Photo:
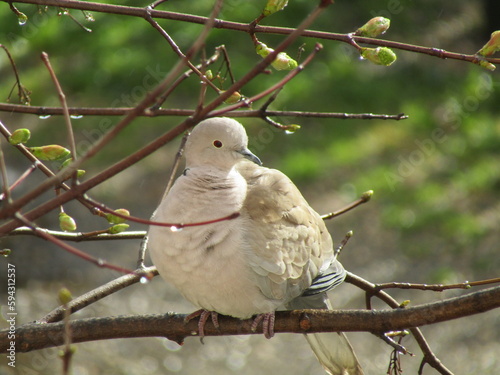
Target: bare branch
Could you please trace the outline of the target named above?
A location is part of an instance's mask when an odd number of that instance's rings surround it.
[[[339,210],[321,216],[322,219],[325,220],[333,218],[345,213],[355,208],[364,203],[368,202],[373,194],[373,193],[372,189],[368,191],[363,193],[360,198]]]
[[[288,332],[304,333],[349,331],[384,332],[442,322],[483,312],[500,307],[500,287],[494,287],[459,297],[403,309],[373,311],[363,310],[309,310],[281,311],[276,313],[275,332],[279,333]],[[158,315],[125,316],[72,320],[71,325],[74,343],[106,339],[161,336],[180,342],[197,332],[197,322],[184,323],[185,315],[169,313]],[[16,328],[16,349],[23,352],[61,345],[63,341],[64,322],[47,324],[26,324]],[[222,316],[219,319],[220,329],[216,329],[210,322],[205,328],[205,336],[236,335],[259,333],[251,331],[253,319],[243,320]],[[9,345],[8,330],[2,330],[0,334],[0,351],[5,351]]]
[[[54,71],[50,62],[49,55],[43,51],[41,57],[46,66],[53,81],[56,88],[63,111],[63,115],[65,120],[68,136],[68,142],[70,147],[72,160],[77,160],[76,147],[71,120],[66,99],[66,95],[64,93],[57,77]],[[76,173],[74,176],[76,180]]]
[[[100,258],[95,258],[84,252],[74,247],[67,244],[43,230],[42,230],[37,226],[18,213],[15,218],[25,225],[32,228],[35,233],[40,237],[46,240],[55,244],[64,250],[83,259],[96,265],[99,267],[107,268],[113,270],[123,273],[132,273],[133,271],[122,267],[111,264]]]
[[[353,36],[350,34],[342,34],[323,31],[307,30],[301,30],[300,36],[321,39],[338,41],[350,44],[352,40],[358,43],[385,47],[424,54],[442,59],[453,59],[478,64],[480,59],[476,54],[471,55],[451,52],[436,48],[415,45],[372,38]],[[148,11],[144,8],[88,2],[69,0],[18,0],[17,3],[37,4],[41,5],[63,7],[73,9],[77,9],[145,18]],[[251,34],[256,33],[287,35],[294,33],[296,29],[284,27],[264,26],[227,21],[219,19],[215,19],[213,28],[218,28],[243,32]],[[210,18],[188,14],[156,10],[152,9],[150,12],[153,18],[167,19],[185,22],[201,24],[205,24]],[[493,64],[500,64],[500,58],[481,58],[482,60],[487,61]],[[7,0],[0,0],[4,2],[10,2]]]
[[[84,232],[64,232],[51,230],[40,228],[38,232],[42,231],[53,236],[54,237],[62,240],[78,242],[93,241],[135,239],[142,239],[146,235],[146,231],[128,231],[115,234],[104,233],[92,236]],[[7,234],[10,236],[31,235],[38,236],[37,231],[36,231],[29,227],[18,227]]]
[[[82,309],[87,306],[100,300],[105,297],[110,295],[126,287],[134,284],[140,281],[146,274],[149,279],[159,274],[158,273],[155,266],[142,269],[138,269],[133,273],[126,274],[80,296],[70,301],[67,305],[66,309],[73,313]],[[60,306],[36,322],[41,323],[51,323],[61,321],[64,317],[65,306]]]
[[[369,120],[373,119],[384,120],[401,120],[409,118],[404,113],[393,115],[384,114],[362,113],[357,114],[351,113],[327,112],[301,111],[289,111],[263,110],[259,109],[257,110],[241,110],[229,111],[225,113],[226,116],[235,117],[254,117],[259,118],[263,116],[297,117],[318,118],[356,119]],[[0,111],[12,113],[19,113],[32,114],[38,116],[54,116],[63,115],[63,109],[58,107],[34,106],[28,106],[5,103],[0,103]],[[70,115],[87,116],[121,116],[125,115],[131,111],[133,107],[93,108],[83,107],[68,107]],[[176,116],[183,117],[192,116],[196,110],[186,109],[162,109],[152,107],[137,116],[140,117]],[[215,112],[210,112],[206,117],[213,117]]]

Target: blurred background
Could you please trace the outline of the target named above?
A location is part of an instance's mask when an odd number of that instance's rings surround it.
[[[277,118],[283,124],[301,124],[298,133],[288,135],[257,119],[242,119],[250,137],[250,147],[268,167],[280,169],[294,180],[314,208],[322,214],[339,209],[370,189],[374,190],[372,201],[327,223],[337,245],[349,229],[355,233],[340,258],[348,270],[373,282],[455,283],[498,277],[500,228],[500,97],[498,74],[471,64],[395,50],[399,60],[388,68],[362,61],[355,50],[339,42],[319,41],[325,46],[315,60],[282,91],[270,109],[359,113],[407,114],[410,118],[404,121]],[[15,4],[29,19],[23,26],[5,2],[0,4],[0,43],[8,48],[17,65],[22,83],[31,91],[31,105],[59,106],[59,99],[47,71],[39,57],[42,50],[48,53],[71,107],[132,107],[175,65],[177,57],[157,31],[142,19],[92,12],[93,23],[80,11],[70,10],[70,14],[93,32],[88,32],[57,9]],[[72,363],[73,375],[184,374],[324,374],[302,336],[281,334],[269,341],[259,336],[207,338],[204,346],[196,339],[187,339],[183,347],[162,338],[131,339],[78,344]],[[391,18],[391,28],[382,38],[469,54],[477,51],[499,27],[500,3],[493,1],[337,1],[315,22],[312,29],[343,33],[352,32],[376,15]],[[13,249],[10,257],[0,259],[1,303],[5,315],[7,262],[16,265],[18,324],[36,320],[57,306],[57,290],[67,286],[75,297],[120,275],[89,264],[36,237],[1,238],[1,247]],[[500,368],[500,318],[497,310],[481,315],[421,328],[437,356],[456,374],[496,374]],[[148,218],[160,200],[180,140],[176,140],[140,162],[90,191],[89,195],[111,207],[129,209],[133,215]],[[195,309],[170,286],[158,278],[145,285],[133,285],[75,314],[74,318],[173,311],[187,313]],[[106,149],[83,165],[89,177],[123,158],[182,121],[182,117],[137,118]],[[213,29],[206,43],[206,54],[211,56],[216,46],[226,45],[236,79],[242,76],[260,60],[247,33]],[[67,144],[63,117],[46,118],[0,112],[0,119],[11,131],[22,126],[32,130],[31,146],[53,143]],[[376,337],[364,332],[349,335],[367,375],[386,373],[391,349]],[[3,355],[0,361],[1,374],[58,374],[62,370],[57,348],[18,355],[16,369],[9,368]],[[134,268],[140,240],[76,243],[77,248],[125,267]],[[78,153],[82,154],[119,120],[118,116],[73,118]],[[266,1],[227,0],[219,18],[248,23],[258,16]],[[261,24],[294,27],[312,10],[315,2],[292,0],[285,10],[264,20]],[[194,109],[198,100],[199,80],[192,76],[164,103],[163,108]],[[159,22],[185,52],[200,32],[202,26],[159,19]],[[334,305],[340,308],[364,308],[364,293],[347,283],[331,292]],[[413,305],[461,295],[466,291],[431,292],[394,290],[390,294]],[[106,220],[94,217],[76,202],[65,205],[65,211],[77,220],[79,231],[105,229]],[[214,1],[198,0],[193,14],[193,2],[170,0],[157,9],[207,16]],[[0,101],[6,102],[15,80],[6,54],[0,50]],[[15,149],[4,147],[10,182],[30,166]],[[285,72],[257,76],[242,92],[248,97],[281,80]],[[405,373],[416,374],[422,355],[410,336],[402,343],[417,356],[401,358]],[[286,51],[294,58],[302,46],[304,58],[318,40],[300,38]],[[37,171],[14,193],[16,198],[45,179]],[[43,227],[58,230],[56,210],[36,222]],[[262,34],[258,38],[272,48],[284,37]],[[122,0],[120,4],[146,7],[147,2]],[[146,230],[144,226],[131,223],[131,230]],[[33,201],[25,211],[41,203]],[[423,374],[437,373],[428,367]],[[10,101],[17,103],[15,90]],[[8,327],[3,319],[0,328]]]

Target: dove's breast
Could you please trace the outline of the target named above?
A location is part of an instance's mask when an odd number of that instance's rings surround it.
[[[274,311],[282,302],[266,298],[257,285],[254,274],[249,266],[246,254],[249,250],[244,241],[248,217],[243,215],[236,218],[198,226],[185,227],[180,230],[157,226],[151,226],[149,233],[149,242],[148,247],[152,259],[162,277],[171,283],[191,302],[197,306],[212,311],[241,318],[246,318],[259,313]],[[178,179],[153,216],[154,221],[184,224],[202,222],[226,217],[241,210],[246,193],[246,181],[237,173],[222,177],[206,176],[202,179],[193,172],[189,170],[187,174]],[[196,183],[191,179],[196,177]]]

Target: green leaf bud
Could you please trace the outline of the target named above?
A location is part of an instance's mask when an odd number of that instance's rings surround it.
[[[110,224],[120,224],[125,222],[127,220],[126,219],[114,215],[110,213],[106,213],[106,218]],[[122,215],[130,216],[130,212],[126,209],[121,208],[123,209],[118,209],[113,212],[115,212]]]
[[[494,71],[496,68],[497,67],[493,64],[485,60],[479,60],[478,65],[491,71]]]
[[[298,63],[284,52],[279,52],[276,58],[271,64],[276,70],[290,70],[295,69],[298,65]]]
[[[129,225],[127,224],[122,223],[120,224],[116,224],[111,227],[108,229],[108,233],[113,234],[117,234],[122,232],[128,229]]]
[[[262,57],[264,58],[274,51],[273,49],[268,47],[266,44],[259,42],[256,47],[256,53]]]
[[[72,294],[71,293],[68,288],[62,287],[58,292],[58,298],[61,304],[68,304],[73,298]]]
[[[62,231],[74,231],[78,228],[77,227],[75,220],[70,216],[63,212],[62,211],[59,215],[59,225]]]
[[[264,16],[268,16],[282,10],[287,6],[288,2],[288,0],[268,0],[266,5],[262,13]]]
[[[390,25],[390,19],[382,17],[374,17],[361,27],[353,34],[357,36],[369,37],[373,38],[383,34],[389,29]]]
[[[33,147],[28,148],[33,154],[36,157],[41,160],[45,160],[52,161],[62,159],[70,154],[69,150],[59,145],[45,145],[47,146]]]
[[[229,104],[233,104],[238,102],[241,100],[242,96],[238,91],[234,91],[224,102],[224,103]],[[224,92],[223,90],[221,93]]]
[[[29,129],[23,128],[14,131],[9,137],[9,143],[13,145],[17,145],[23,143],[23,144],[27,142],[30,138],[31,134]]]
[[[490,56],[497,52],[498,51],[500,51],[500,30],[499,30],[492,32],[490,39],[477,53],[483,56]]]
[[[285,126],[285,130],[287,133],[288,134],[292,134],[294,133],[301,128],[301,126],[297,124],[290,124]]]
[[[362,192],[361,199],[365,202],[366,202],[370,200],[373,195],[373,190],[369,190],[367,191],[363,193]]]
[[[397,58],[396,54],[390,49],[386,47],[379,47],[375,48],[361,48],[361,55],[363,58],[368,60],[375,64],[380,65],[388,66],[395,62]]]
[[[404,308],[408,306],[411,302],[410,300],[404,300],[404,301],[400,303],[399,307],[402,308]]]

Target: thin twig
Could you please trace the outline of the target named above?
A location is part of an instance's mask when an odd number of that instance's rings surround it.
[[[349,120],[353,119],[360,120],[403,120],[409,117],[403,113],[394,115],[384,114],[361,113],[326,112],[304,111],[288,111],[266,110],[259,109],[255,110],[246,110],[228,111],[225,115],[231,117],[249,117],[262,118],[262,116],[296,117],[319,118],[333,118]],[[56,116],[64,114],[62,108],[57,107],[35,106],[29,106],[6,103],[0,103],[0,111],[12,113],[17,113],[32,114],[38,116]],[[133,107],[112,107],[106,108],[70,107],[69,110],[70,115],[89,116],[123,116],[133,110]],[[157,104],[139,114],[138,117],[179,116],[177,117],[186,117],[191,116],[197,111],[190,109],[166,109],[156,108]],[[191,71],[188,71],[179,77],[173,85],[189,76]],[[214,117],[214,113],[208,113],[207,117]],[[158,98],[163,100],[166,99],[164,94]]]
[[[348,231],[341,242],[338,247],[335,248],[334,252],[334,256],[337,257],[343,249],[347,243],[353,235],[353,231]]]
[[[41,57],[43,61],[47,68],[56,88],[63,111],[64,118],[68,137],[68,143],[70,147],[71,155],[72,159],[75,160],[77,159],[76,151],[76,147],[72,125],[67,103],[66,96],[63,91],[56,74],[50,62],[49,56],[46,52],[42,52]]]
[[[153,221],[137,217],[130,215],[125,215],[118,212],[108,207],[103,204],[88,198],[87,201],[94,205],[94,207],[100,210],[114,215],[121,218],[134,222],[147,225],[151,225],[171,228],[173,230],[179,230],[183,228],[189,227],[202,226],[219,222],[223,221],[236,219],[240,216],[240,212],[235,212],[229,215],[215,219],[205,221],[195,222],[186,223],[164,222]]]
[[[38,231],[43,231],[51,235],[56,238],[67,241],[79,242],[96,241],[121,240],[142,239],[146,235],[146,231],[127,231],[115,234],[104,233],[90,236],[88,232],[66,232],[50,230],[39,227]],[[18,236],[27,235],[38,236],[38,232],[29,227],[19,227],[8,233],[8,236]]]
[[[367,309],[371,309],[371,305],[370,301],[371,297],[377,297],[393,309],[399,309],[401,304],[384,291],[378,290],[376,289],[376,285],[348,271],[345,281],[354,285],[366,291]],[[409,329],[419,346],[424,356],[425,361],[432,367],[437,370],[440,374],[447,375],[454,375],[451,371],[445,367],[433,352],[419,328],[415,327]]]
[[[287,83],[297,75],[309,64],[319,51],[323,48],[321,44],[318,43],[313,50],[309,56],[300,64],[296,68],[291,71],[282,79],[277,83],[258,94],[255,95],[241,102],[236,103],[210,113],[211,116],[217,116],[226,115],[226,112],[234,110],[240,108],[244,106],[248,106],[252,103],[280,89]],[[230,88],[228,91],[233,89]]]
[[[483,280],[470,282],[466,281],[462,283],[448,284],[427,284],[407,283],[393,282],[380,284],[376,284],[376,287],[378,290],[394,288],[402,289],[406,289],[427,290],[441,292],[445,290],[456,289],[469,289],[474,286],[480,286],[498,283],[500,283],[500,278],[492,278],[494,279]]]
[[[155,116],[162,115],[159,113],[175,113],[180,116],[188,116],[192,115],[196,111],[192,110],[185,110],[181,109],[177,110],[167,109],[162,109],[160,108],[166,100],[175,89],[185,80],[191,76],[195,70],[189,69],[176,79],[168,89],[160,96],[158,98],[155,104],[146,111],[140,116]],[[208,66],[216,62],[220,55],[219,48],[221,47],[216,47],[213,55],[202,63],[196,66],[197,69],[202,69],[203,66]],[[1,103],[0,105],[0,111],[1,109]],[[109,108],[112,110],[114,108]]]
[[[355,201],[339,210],[321,216],[322,219],[325,220],[333,218],[345,213],[351,210],[364,203],[368,202],[373,194],[373,190],[369,190],[361,195],[361,197]]]
[[[279,51],[284,49],[298,37],[304,29],[310,25],[321,13],[324,9],[323,3],[310,14],[293,33],[288,36],[276,49],[253,68],[248,73],[199,112],[194,114],[192,118],[188,119],[178,126],[131,155],[125,158],[120,162],[108,168],[92,178],[81,183],[68,192],[63,193],[26,213],[25,217],[29,220],[34,220],[54,208],[70,200],[140,160],[204,118],[232,94],[254,78],[273,61]],[[151,92],[119,123],[107,133],[84,155],[78,160],[69,164],[76,169],[83,161],[89,158],[99,151],[137,116],[153,103],[158,96],[179,73],[184,64],[183,60],[178,62],[163,81]],[[7,209],[0,213],[0,219],[9,217],[30,201],[47,190],[64,175],[60,172],[55,177],[47,179],[31,191],[16,200]],[[193,45],[186,54],[186,59],[188,59],[201,48],[208,31],[213,24],[207,21],[204,29]],[[5,234],[19,226],[19,221],[15,218],[0,227],[0,235]]]
[[[118,291],[136,283],[140,282],[143,277],[150,279],[158,274],[156,267],[147,267],[149,268],[139,269],[134,272],[119,277],[80,296],[71,300],[67,305],[67,310],[72,314],[91,304],[96,302]],[[64,317],[65,308],[63,306],[59,306],[37,321],[37,323],[51,323],[61,321]]]
[[[210,113],[212,117],[217,115],[221,112],[214,110],[232,95],[235,91],[240,91],[242,87],[252,80],[265,69],[274,61],[278,54],[284,50],[300,36],[305,29],[311,25],[314,21],[325,9],[327,5],[322,1],[320,5],[313,10],[292,33],[285,38],[274,50],[255,66],[246,74],[218,97],[205,107],[203,111],[198,114],[200,115],[194,118],[197,120],[205,117]],[[231,110],[231,107],[237,108],[241,107],[244,103],[238,103],[232,106],[228,106],[225,110]]]
[[[190,61],[186,57],[180,48],[165,30],[151,17],[152,8],[147,6],[147,11],[145,19],[161,34],[171,47],[174,52],[182,59],[184,60],[186,65],[191,69],[191,71],[198,75],[198,76],[202,81],[213,89],[218,93],[220,92],[220,89],[216,86]]]
[[[37,159],[29,149],[22,144],[17,144],[19,145],[12,146],[17,148],[28,160],[32,162],[34,167],[35,166],[48,177],[54,178],[56,175],[38,159]],[[4,124],[0,120],[0,132],[7,140],[12,133],[6,128]],[[75,196],[75,200],[76,199],[88,209],[93,210],[93,206],[89,205],[83,198],[79,196]],[[68,185],[62,182],[58,185],[54,185],[58,188],[61,188],[68,191],[72,189]]]
[[[2,187],[3,191],[2,196],[2,200],[5,199],[8,205],[11,203],[11,199],[10,190],[7,173],[3,150],[3,142],[0,138],[0,173],[2,181]]]
[[[92,157],[103,148],[123,130],[127,126],[133,121],[138,114],[144,112],[147,108],[153,104],[155,100],[178,74],[182,71],[184,64],[180,60],[168,74],[166,78],[135,107],[117,124],[112,128],[89,149],[85,155],[74,161],[67,167],[52,177],[44,181],[32,190],[12,203],[8,208],[0,212],[0,219],[10,217],[29,202],[37,197],[49,189],[54,185],[59,183],[68,177],[68,170],[78,169],[82,162]],[[159,147],[153,148],[153,146],[147,146],[141,150],[125,159],[120,165],[124,169],[141,159],[134,159],[137,153],[147,151],[147,155],[166,143],[167,139],[170,140],[170,136],[176,136],[178,132],[170,132],[152,142]],[[110,177],[109,170],[103,171],[92,179],[88,180],[81,184],[73,187],[71,194],[71,199],[79,195],[88,190],[84,190],[85,183],[90,184],[89,181],[97,184]],[[184,122],[176,130],[181,132],[190,125]],[[62,199],[67,194],[62,194],[54,199]],[[11,220],[10,226],[15,225]],[[110,168],[116,167],[116,164]],[[61,202],[59,205],[66,202]]]
[[[92,11],[145,18],[145,8],[72,0],[17,0],[18,3],[36,4]],[[478,64],[478,55],[470,55],[446,51],[441,49],[396,42],[373,38],[361,37],[356,37],[353,39],[358,43],[392,48],[424,54],[442,59],[453,59]],[[285,27],[264,26],[214,19],[214,28],[231,30],[248,33],[261,33],[283,35],[290,35],[297,29]],[[209,18],[190,14],[156,10],[151,10],[151,17],[205,25]],[[351,33],[344,34],[312,30],[302,30],[300,36],[316,39],[321,39],[338,41],[350,44]],[[481,58],[493,64],[500,64],[500,58],[489,58]],[[4,2],[10,2],[7,0],[0,0]]]
[[[34,162],[26,171],[22,173],[20,177],[13,183],[9,186],[9,193],[13,191],[20,184],[34,171],[37,169],[37,163],[39,162]],[[5,193],[1,193],[3,194],[0,194],[0,201],[5,199],[6,197]],[[4,189],[5,187],[7,185],[4,185]]]
[[[21,84],[17,68],[15,63],[8,49],[2,44],[0,44],[0,48],[4,49],[6,53],[13,70],[15,76],[16,82],[16,84],[18,88],[18,97],[21,102],[25,105],[30,103],[30,95],[31,93]],[[10,4],[12,10],[12,6],[17,12],[17,7],[16,9],[10,2]],[[9,96],[7,100],[9,101],[10,97],[10,93]]]
[[[39,237],[46,239],[48,241],[53,243],[68,252],[100,267],[109,269],[117,271],[123,273],[131,273],[134,271],[122,267],[111,264],[100,258],[95,258],[84,252],[76,248],[65,243],[59,239],[46,232],[42,230],[35,224],[31,222],[24,217],[20,214],[16,212],[16,219],[23,223],[25,225],[33,229]]]
[[[181,141],[178,149],[175,156],[173,165],[170,173],[168,182],[164,193],[162,199],[163,200],[170,190],[175,180],[176,176],[180,163],[182,157],[184,152],[184,148],[186,143],[189,136],[189,132],[186,132],[183,137]]]
[[[63,319],[64,325],[64,330],[63,334],[64,338],[64,351],[62,357],[63,365],[63,369],[62,371],[63,375],[68,375],[70,370],[70,365],[73,352],[71,348],[71,336],[70,314],[71,314],[69,309],[67,303],[63,303],[64,315]]]
[[[77,169],[82,163],[90,158],[100,151],[137,117],[138,114],[142,113],[155,102],[158,97],[181,72],[185,64],[185,60],[189,60],[193,55],[197,53],[202,46],[209,32],[215,21],[215,17],[220,9],[222,1],[218,0],[210,18],[207,21],[201,33],[186,54],[184,59],[179,60],[163,80],[135,107],[117,124],[106,133],[79,159],[71,162],[69,166],[54,176],[44,181],[28,193],[14,201],[7,209],[0,213],[0,219],[10,217],[29,202],[51,188],[54,184],[59,183],[67,178],[67,173],[66,169]],[[138,154],[148,155],[180,133],[194,125],[193,120],[191,119],[184,122],[173,131],[168,132],[140,150],[126,158],[119,164],[119,168],[116,168],[116,164],[93,178],[92,183],[99,184],[101,179],[105,180],[115,174],[108,174],[111,168],[122,170],[133,164],[139,160],[133,158]],[[88,190],[83,190],[85,184],[83,183],[74,187],[68,196],[68,192],[60,195],[47,202],[52,204],[69,196],[74,197]],[[18,226],[19,222],[16,217],[7,224],[11,230]],[[27,219],[31,221],[30,215],[33,216],[33,210],[25,215]],[[0,230],[0,234],[5,232],[6,224]],[[92,179],[86,181],[88,184]],[[58,206],[62,205],[62,201]]]

